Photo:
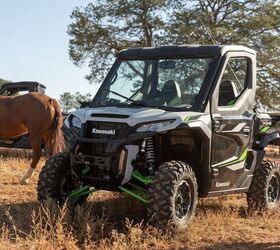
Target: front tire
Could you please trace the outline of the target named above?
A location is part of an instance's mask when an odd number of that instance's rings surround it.
[[[248,206],[250,211],[256,210],[260,211],[263,210],[272,210],[276,209],[280,207],[280,165],[274,161],[264,160],[261,164],[255,171],[253,179],[247,194],[247,198]]]
[[[60,153],[47,160],[45,165],[42,169],[39,176],[37,188],[37,196],[39,201],[42,202],[50,198],[60,205],[63,205],[69,197],[72,191],[80,187],[82,184],[75,180],[75,178],[71,175],[70,166],[70,155],[67,153]],[[81,204],[86,201],[88,195],[81,197],[74,200],[68,200],[71,205]]]
[[[179,230],[186,229],[193,218],[194,217],[198,199],[196,178],[194,173],[190,166],[180,161],[170,161],[165,163],[164,163],[159,167],[154,179],[149,188],[149,197],[147,207],[148,215],[157,226],[162,226],[171,225],[172,228]]]

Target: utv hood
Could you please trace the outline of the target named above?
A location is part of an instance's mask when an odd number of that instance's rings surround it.
[[[175,128],[181,124],[187,117],[197,115],[202,113],[188,112],[182,112],[166,111],[161,109],[153,108],[149,108],[143,107],[139,108],[132,107],[134,108],[118,107],[99,107],[95,108],[91,108],[81,109],[73,112],[70,114],[77,117],[84,123],[88,121],[99,121],[106,122],[125,123],[132,127],[138,124],[158,122],[163,121],[170,120],[174,120],[169,126],[165,128],[166,130]]]

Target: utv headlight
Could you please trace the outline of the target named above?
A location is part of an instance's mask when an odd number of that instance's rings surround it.
[[[137,128],[136,131],[137,132],[142,132],[153,131],[157,131],[161,130],[166,127],[170,125],[170,124],[174,122],[174,120],[164,120],[166,121],[162,121],[150,123],[144,124]]]
[[[71,127],[74,127],[80,129],[82,125],[82,123],[80,119],[75,116],[73,116],[71,122]]]
[[[82,121],[78,118],[75,116],[71,116],[69,119],[69,128],[73,131],[78,135],[82,125]]]

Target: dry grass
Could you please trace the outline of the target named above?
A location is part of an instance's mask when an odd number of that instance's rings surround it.
[[[9,154],[5,154],[2,150],[0,160],[0,249],[280,249],[280,211],[261,215],[246,215],[246,199],[244,195],[238,195],[200,200],[196,218],[185,233],[173,235],[167,232],[163,232],[155,228],[148,226],[146,220],[141,221],[145,211],[143,206],[135,201],[121,194],[100,191],[93,194],[86,205],[70,211],[65,208],[58,210],[56,206],[50,202],[46,207],[41,207],[36,200],[36,183],[39,171],[44,162],[42,160],[29,185],[25,186],[18,184],[20,178],[30,163],[27,153],[24,158],[14,153],[11,158]]]

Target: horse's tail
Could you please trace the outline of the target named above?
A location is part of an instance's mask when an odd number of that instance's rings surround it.
[[[51,128],[51,133],[49,139],[48,146],[49,156],[51,156],[60,152],[64,150],[65,149],[65,145],[64,136],[61,129],[63,124],[63,116],[60,107],[58,103],[55,99],[50,99],[50,105],[54,108],[55,112],[55,114],[53,122]]]

